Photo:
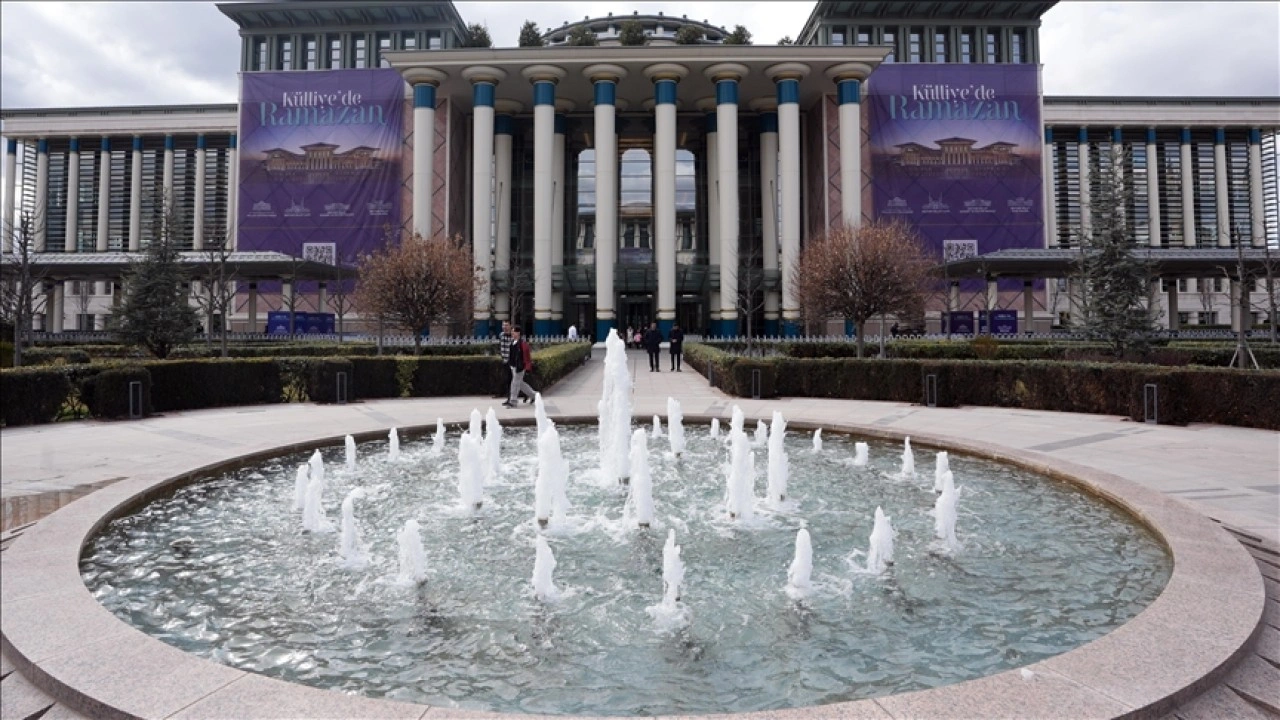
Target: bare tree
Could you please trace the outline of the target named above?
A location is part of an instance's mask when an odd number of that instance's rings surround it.
[[[470,316],[474,289],[480,269],[473,266],[471,252],[460,237],[444,241],[426,241],[416,234],[397,243],[389,245],[363,258],[360,264],[357,298],[361,308],[414,335],[415,355],[421,353],[421,333],[434,323],[459,322]]]
[[[0,265],[0,314],[6,322],[12,323],[14,335],[14,367],[22,366],[23,349],[30,340],[30,335],[35,314],[46,309],[46,296],[42,291],[46,278],[46,273],[36,262],[35,239],[43,219],[24,210],[15,226],[2,228],[9,251]]]
[[[1277,344],[1277,325],[1280,320],[1280,298],[1277,277],[1280,273],[1280,255],[1276,254],[1270,243],[1264,243],[1262,247],[1264,254],[1264,261],[1262,271],[1258,274],[1264,282],[1263,300],[1255,306],[1266,311],[1268,316],[1269,340],[1271,344]]]
[[[754,320],[756,312],[762,310],[765,304],[765,278],[763,268],[757,266],[761,259],[761,249],[753,244],[749,251],[741,257],[741,263],[738,274],[738,288],[737,309],[745,324],[745,335],[747,339],[746,353],[751,356],[754,351]]]
[[[840,227],[829,229],[826,234],[805,247],[793,271],[793,280],[800,303],[809,319],[842,316],[853,320],[857,329],[857,356],[864,356],[866,321],[883,312],[915,317],[921,313],[930,278],[929,272],[934,263],[915,231],[901,223],[876,221],[856,228]]]
[[[336,318],[336,330],[340,343],[344,341],[345,325],[345,316],[353,310],[354,306],[351,284],[355,274],[353,270],[345,265],[340,259],[336,259],[331,271],[327,305],[334,310]]]
[[[211,344],[214,333],[214,320],[220,318],[218,330],[221,357],[228,358],[228,319],[235,308],[236,288],[239,266],[231,260],[233,254],[229,233],[215,231],[210,233],[203,249],[198,251],[201,265],[195,276],[199,283],[199,291],[193,294],[195,301],[205,317],[206,343]]]

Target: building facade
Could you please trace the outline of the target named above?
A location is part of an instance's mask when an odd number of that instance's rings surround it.
[[[724,45],[710,25],[696,46],[667,41],[681,21],[648,15],[650,44],[627,48],[608,41],[626,15],[580,21],[601,36],[599,47],[563,47],[570,25],[548,32],[546,48],[460,48],[466,27],[451,2],[229,2],[218,7],[241,28],[244,93],[240,105],[0,110],[6,151],[5,251],[27,217],[37,252],[58,257],[61,276],[49,277],[46,330],[101,327],[114,279],[96,276],[92,253],[139,252],[160,214],[180,217],[179,243],[195,252],[223,240],[244,251],[268,250],[348,259],[393,235],[465,241],[481,269],[471,330],[488,335],[501,320],[514,319],[545,335],[649,324],[717,335],[791,335],[803,330],[791,272],[805,242],[832,227],[892,216],[915,224],[941,254],[1077,247],[1090,221],[1090,197],[1105,173],[1119,174],[1131,190],[1124,214],[1136,242],[1148,247],[1189,249],[1280,246],[1277,156],[1280,98],[1144,98],[1044,97],[1039,88],[1039,18],[1054,2],[819,2],[794,46]],[[999,285],[992,276],[985,286],[953,285],[945,308],[1011,308],[1028,330],[1070,323],[1072,309],[1063,283]],[[1170,327],[1249,322],[1227,298],[1241,291],[1228,277],[1169,276],[1162,299]],[[284,282],[243,287],[233,328],[262,330],[263,312],[297,304],[325,312],[325,287]],[[382,81],[396,72],[390,98],[342,104],[340,93]],[[250,86],[290,89],[270,122]],[[396,180],[353,202],[344,189],[374,175]],[[94,293],[73,313],[65,295]],[[268,182],[297,192],[267,197]],[[928,327],[941,327],[941,307],[935,305]]]

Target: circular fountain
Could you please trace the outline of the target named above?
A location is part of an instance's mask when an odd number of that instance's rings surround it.
[[[115,519],[84,548],[83,576],[97,598],[116,614],[186,653],[128,635],[128,642],[209,684],[224,677],[207,705],[238,716],[325,706],[350,716],[393,712],[386,699],[455,708],[594,715],[720,712],[786,708],[841,702],[842,711],[945,708],[975,692],[988,712],[1051,700],[1103,715],[1149,705],[1093,690],[1090,672],[1104,684],[1108,659],[1192,607],[1186,594],[1187,543],[1168,522],[1186,520],[1149,493],[1088,478],[1084,486],[1141,513],[1141,525],[1111,504],[1030,471],[953,451],[944,460],[917,437],[917,446],[828,432],[825,443],[811,441],[812,422],[796,421],[787,436],[749,436],[737,412],[725,437],[713,438],[705,416],[682,423],[677,402],[660,437],[638,435],[606,397],[600,426],[555,426],[539,414],[541,428],[473,428],[466,457],[481,480],[462,486],[459,431],[425,442],[408,441],[393,461],[387,443],[362,437],[354,469],[347,469],[345,447],[323,445],[319,465],[304,447],[228,470]],[[1154,702],[1190,692],[1182,667]],[[306,689],[295,682],[385,699],[371,700]],[[119,514],[128,497],[104,503],[98,513]],[[320,503],[310,502],[315,473],[321,478]],[[308,475],[301,507],[294,506],[304,473]],[[496,429],[500,456],[484,440]],[[112,663],[115,646],[97,648]],[[544,442],[550,427],[561,447]]]

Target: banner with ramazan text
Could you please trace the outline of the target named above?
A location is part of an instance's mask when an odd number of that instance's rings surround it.
[[[354,262],[358,256],[380,247],[399,226],[405,83],[397,71],[386,69],[242,73],[239,164],[238,247],[242,250],[275,251],[324,262]]]
[[[951,260],[1012,248],[1042,248],[1043,244],[1042,137],[1039,96],[1039,68],[1035,65],[884,64],[869,77],[867,99],[869,110],[874,216],[883,219],[899,219],[914,227],[939,257]]]

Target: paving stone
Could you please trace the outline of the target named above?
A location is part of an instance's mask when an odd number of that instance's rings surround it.
[[[1239,664],[1224,680],[1224,684],[1243,696],[1275,713],[1280,715],[1280,670],[1259,657],[1251,655]]]
[[[1172,715],[1180,720],[1222,720],[1229,718],[1236,720],[1268,720],[1269,716],[1255,706],[1248,702],[1224,685],[1218,685],[1176,709]]]
[[[1254,650],[1256,654],[1276,665],[1280,667],[1280,629],[1265,624],[1261,629],[1257,643]]]
[[[11,718],[16,719],[26,718],[54,704],[54,699],[35,686],[20,673],[13,672],[0,681],[0,717],[7,720]]]

